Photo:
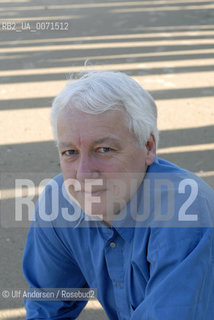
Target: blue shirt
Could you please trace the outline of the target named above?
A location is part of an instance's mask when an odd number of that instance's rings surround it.
[[[63,178],[60,174],[50,182],[41,196],[35,211],[35,221],[31,223],[27,239],[23,260],[23,272],[31,288],[80,288],[84,287],[97,288],[97,297],[104,309],[109,319],[114,320],[214,320],[214,227],[213,219],[214,211],[214,191],[199,178],[169,162],[156,158],[155,162],[149,167],[147,174],[137,193],[140,199],[137,209],[139,215],[137,220],[130,206],[132,200],[127,205],[128,209],[124,219],[113,222],[112,228],[105,226],[102,221],[90,221],[81,210],[78,218],[65,222],[59,212],[55,212],[55,218],[46,221],[37,213],[43,209],[48,214],[53,206],[53,189],[56,188],[58,195],[54,197],[58,205],[53,208],[69,208],[71,216],[75,206],[62,190]],[[25,301],[28,319],[76,319],[87,301]],[[145,197],[145,184],[147,180],[149,187]],[[154,184],[158,176],[162,179],[161,183]],[[160,215],[154,215],[159,209]],[[144,205],[149,202],[149,206]]]

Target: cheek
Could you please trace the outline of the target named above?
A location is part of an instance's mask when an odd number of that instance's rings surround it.
[[[75,177],[75,170],[74,166],[70,163],[66,162],[62,160],[60,160],[60,164],[61,168],[64,178],[64,179],[73,178]]]
[[[119,164],[118,168],[120,172],[124,172],[132,174],[140,173],[145,171],[145,166],[146,168],[145,162],[142,158],[137,155],[134,157],[127,157],[127,159],[126,159]]]
[[[140,150],[140,151],[133,153],[136,155],[131,157],[133,158],[129,160],[131,161],[129,162],[133,172],[141,172],[145,171],[146,165],[146,155],[144,151]]]

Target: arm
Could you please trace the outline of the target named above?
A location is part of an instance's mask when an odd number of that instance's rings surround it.
[[[155,240],[149,245],[148,260],[150,267],[150,277],[147,284],[145,297],[132,314],[131,320],[181,320],[212,320],[214,317],[214,229],[180,229],[166,229],[162,228],[161,230],[153,230],[153,234],[156,232]]]
[[[23,263],[23,270],[26,279],[32,288],[79,288],[87,286],[86,282],[77,265],[68,254],[59,239],[58,239],[54,229],[48,228],[35,228],[30,228],[25,249]],[[25,301],[25,305],[27,313],[27,319],[75,319],[84,307],[87,301],[79,302],[81,301],[69,301],[65,302],[61,301],[29,301]]]
[[[36,221],[32,223],[28,233],[23,259],[23,269],[24,275],[31,288],[79,288],[88,287],[87,283],[74,259],[70,250],[64,244],[58,235],[56,230],[51,223],[43,223],[39,217],[38,210],[38,202],[37,204],[35,212]],[[27,319],[53,319],[76,319],[88,301],[34,301],[26,300],[25,305],[27,313]],[[48,204],[51,198],[47,187],[41,198],[45,198]]]

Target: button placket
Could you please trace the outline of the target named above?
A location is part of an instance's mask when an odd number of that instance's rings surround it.
[[[129,307],[128,309],[126,301],[127,299],[127,294],[125,290],[124,289],[124,255],[123,248],[122,243],[123,245],[123,240],[119,237],[112,237],[106,245],[105,252],[105,256],[109,275],[112,281],[116,305],[119,307],[120,306],[117,311],[120,319],[123,319],[125,315],[130,313]]]
[[[109,242],[111,243],[109,244],[111,248],[115,248],[116,247],[116,243],[112,241],[113,242]]]

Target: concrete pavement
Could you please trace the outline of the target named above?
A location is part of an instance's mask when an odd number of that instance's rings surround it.
[[[58,1],[0,0],[0,144],[1,187],[4,203],[1,207],[0,252],[0,288],[22,288],[26,286],[22,275],[21,264],[27,229],[26,227],[6,227],[2,217],[13,215],[13,208],[8,204],[14,197],[14,177],[27,174],[41,174],[47,176],[60,171],[57,151],[55,147],[49,122],[49,113],[52,100],[63,87],[69,76],[82,70],[85,60],[89,59],[88,68],[115,70],[123,71],[135,78],[145,88],[151,92],[158,105],[160,134],[159,155],[202,176],[210,185],[214,186],[214,72],[214,6],[213,1],[200,2],[179,0],[157,1],[110,1],[106,2],[81,0],[75,2],[66,0]],[[18,299],[5,299],[0,296],[0,319],[24,319],[23,301]],[[91,301],[81,315],[79,319],[107,319],[98,303]]]

